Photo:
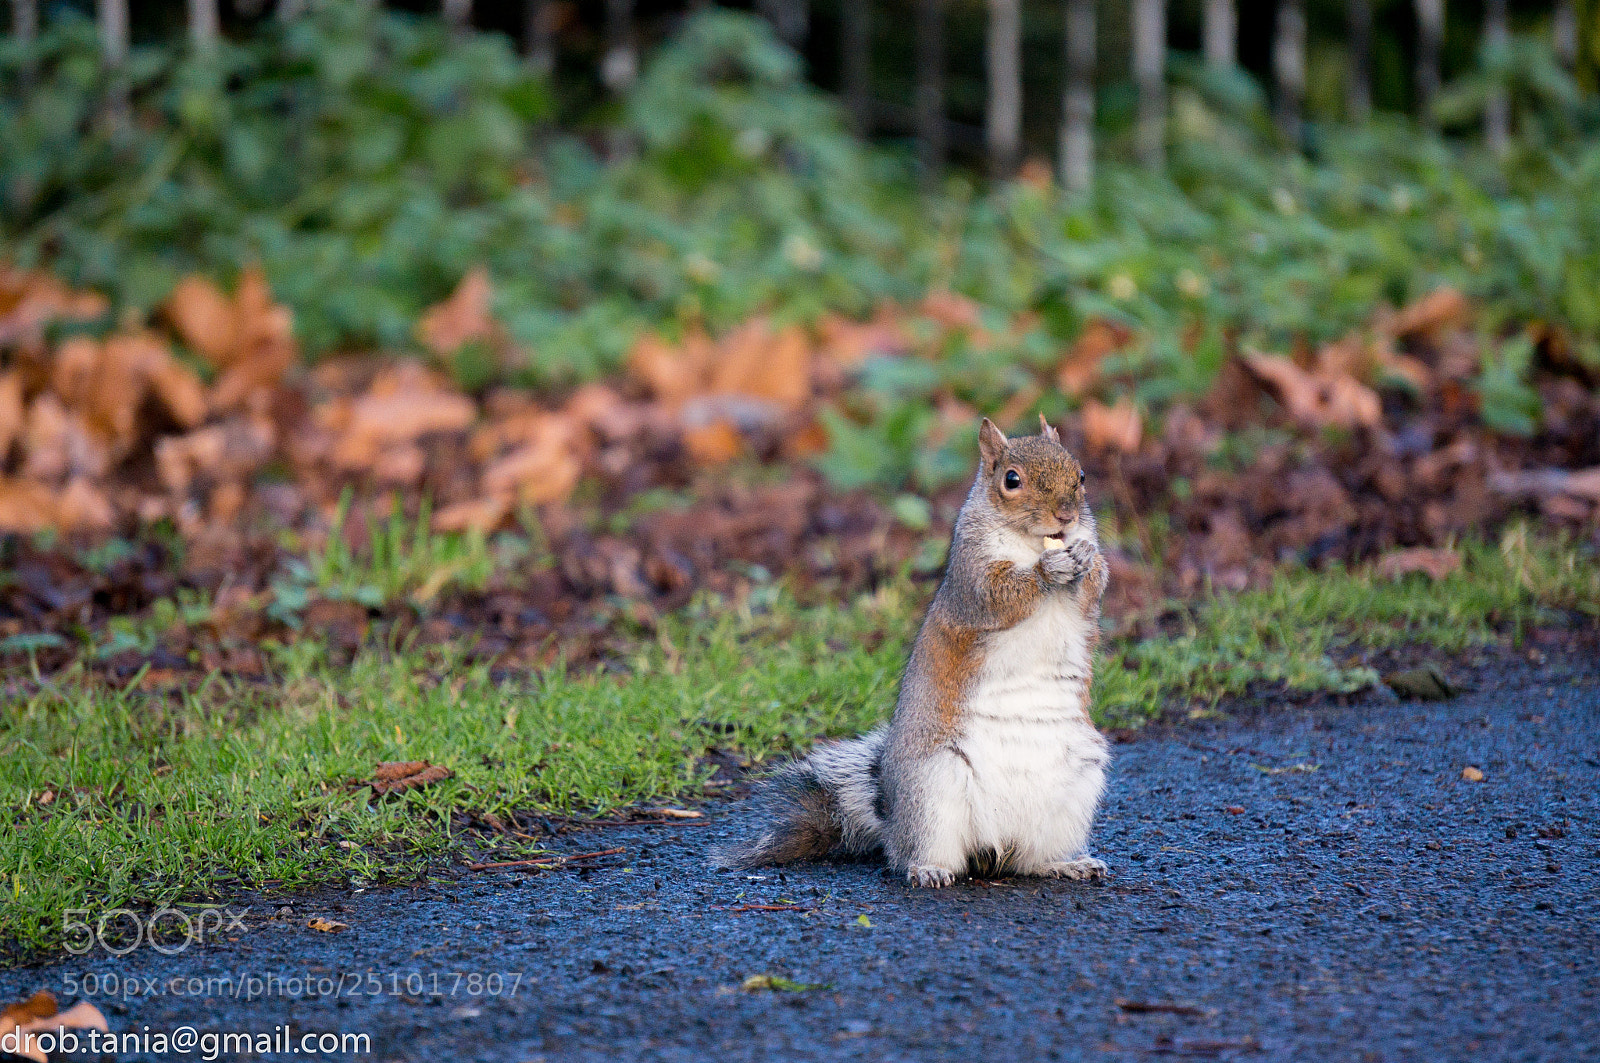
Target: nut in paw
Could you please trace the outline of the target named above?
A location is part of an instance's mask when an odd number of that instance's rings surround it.
[[[920,888],[941,888],[952,884],[955,877],[954,872],[945,868],[929,865],[912,865],[907,872],[907,880],[910,885]]]
[[[1091,570],[1098,558],[1098,549],[1094,542],[1080,539],[1069,543],[1064,549],[1047,551],[1041,557],[1041,565],[1048,579],[1056,585],[1067,585],[1080,579]]]

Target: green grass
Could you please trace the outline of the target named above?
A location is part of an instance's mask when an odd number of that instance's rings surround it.
[[[703,755],[718,747],[761,761],[802,749],[819,736],[854,733],[888,713],[921,601],[911,583],[897,583],[842,607],[802,607],[771,586],[736,604],[704,600],[637,643],[631,658],[604,674],[572,677],[560,669],[508,682],[430,652],[375,647],[347,668],[330,667],[310,640],[277,650],[270,684],[235,685],[221,678],[184,694],[109,688],[70,674],[11,702],[0,723],[0,942],[18,954],[60,947],[63,910],[145,907],[263,887],[288,890],[326,883],[361,884],[407,878],[467,854],[492,860],[525,850],[527,843],[464,828],[468,815],[538,808],[587,814],[654,799],[685,801],[706,794]],[[1137,724],[1169,703],[1211,702],[1265,681],[1295,690],[1352,689],[1373,679],[1350,653],[1418,641],[1454,651],[1515,634],[1551,609],[1597,612],[1600,568],[1569,547],[1535,543],[1516,529],[1497,546],[1467,546],[1464,570],[1437,584],[1413,576],[1396,584],[1360,572],[1286,573],[1268,590],[1208,600],[1188,612],[1180,635],[1110,646],[1098,672],[1097,703],[1102,724]],[[378,799],[361,783],[379,761],[425,759],[451,768],[454,778],[426,789]]]
[[[1111,647],[1097,674],[1096,706],[1101,723],[1138,723],[1175,699],[1208,705],[1266,683],[1297,692],[1361,690],[1379,681],[1376,672],[1362,661],[1362,651],[1382,650],[1405,644],[1423,644],[1451,654],[1506,637],[1520,638],[1523,629],[1554,609],[1600,616],[1600,564],[1572,549],[1534,542],[1524,526],[1509,530],[1498,545],[1465,543],[1461,570],[1437,582],[1415,575],[1396,581],[1365,571],[1285,571],[1265,590],[1207,598],[1183,618],[1182,630],[1169,637]]]

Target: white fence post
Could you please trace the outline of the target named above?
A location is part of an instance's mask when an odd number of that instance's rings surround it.
[[[1164,79],[1164,68],[1166,48],[1166,0],[1134,0],[1132,25],[1133,73],[1138,92],[1138,112],[1136,132],[1136,147],[1139,160],[1151,169],[1162,169],[1165,164],[1165,119],[1166,99]]]
[[[1060,180],[1066,189],[1077,192],[1087,190],[1093,178],[1096,42],[1096,0],[1067,0],[1065,16],[1065,78],[1059,151]]]
[[[1021,44],[1022,16],[1019,0],[989,0],[987,56],[986,139],[991,176],[998,179],[1010,176],[1015,171],[1021,147],[1023,93]]]

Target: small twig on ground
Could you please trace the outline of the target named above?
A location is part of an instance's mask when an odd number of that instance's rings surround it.
[[[1197,1006],[1173,1003],[1136,1001],[1119,998],[1115,1001],[1118,1008],[1126,1012],[1135,1013],[1165,1013],[1181,1015],[1204,1016],[1211,1014],[1209,1010]]]
[[[1235,1039],[1208,1039],[1180,1040],[1168,1043],[1159,1043],[1143,1051],[1154,1054],[1201,1055],[1213,1055],[1232,1050],[1260,1051],[1261,1045],[1258,1039],[1252,1036]]]
[[[720,910],[734,912],[759,911],[764,912],[808,912],[820,910],[817,906],[809,906],[778,904],[746,904],[735,906],[723,906],[717,905],[711,906],[713,910]]]
[[[625,846],[595,852],[565,856],[556,854],[546,857],[514,861],[471,864],[467,865],[468,870],[477,871],[528,868],[548,869],[579,861],[626,852]]]
[[[626,851],[626,847],[616,847],[614,848],[587,853],[561,857],[562,862],[568,863],[583,860],[622,853]]]

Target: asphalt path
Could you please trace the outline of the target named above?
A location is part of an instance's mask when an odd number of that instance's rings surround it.
[[[573,831],[557,841],[568,854],[624,849],[552,872],[486,871],[425,885],[263,901],[217,942],[166,956],[147,946],[117,958],[97,950],[69,961],[0,972],[0,995],[12,1000],[43,987],[98,1003],[122,1033],[265,1033],[298,1050],[306,1033],[367,1034],[371,1053],[223,1052],[211,1058],[314,1058],[394,1061],[1107,1059],[1161,1057],[1303,1061],[1600,1060],[1600,672],[1591,661],[1518,666],[1455,701],[1271,707],[1150,729],[1114,747],[1115,765],[1095,840],[1114,877],[1097,884],[1012,879],[915,892],[871,863],[819,864],[753,874],[708,870],[705,850],[751,825],[749,801],[714,804],[699,822]],[[120,1060],[205,1059],[203,1041],[188,1052],[122,1052]],[[348,925],[331,934],[306,927],[318,916]]]

